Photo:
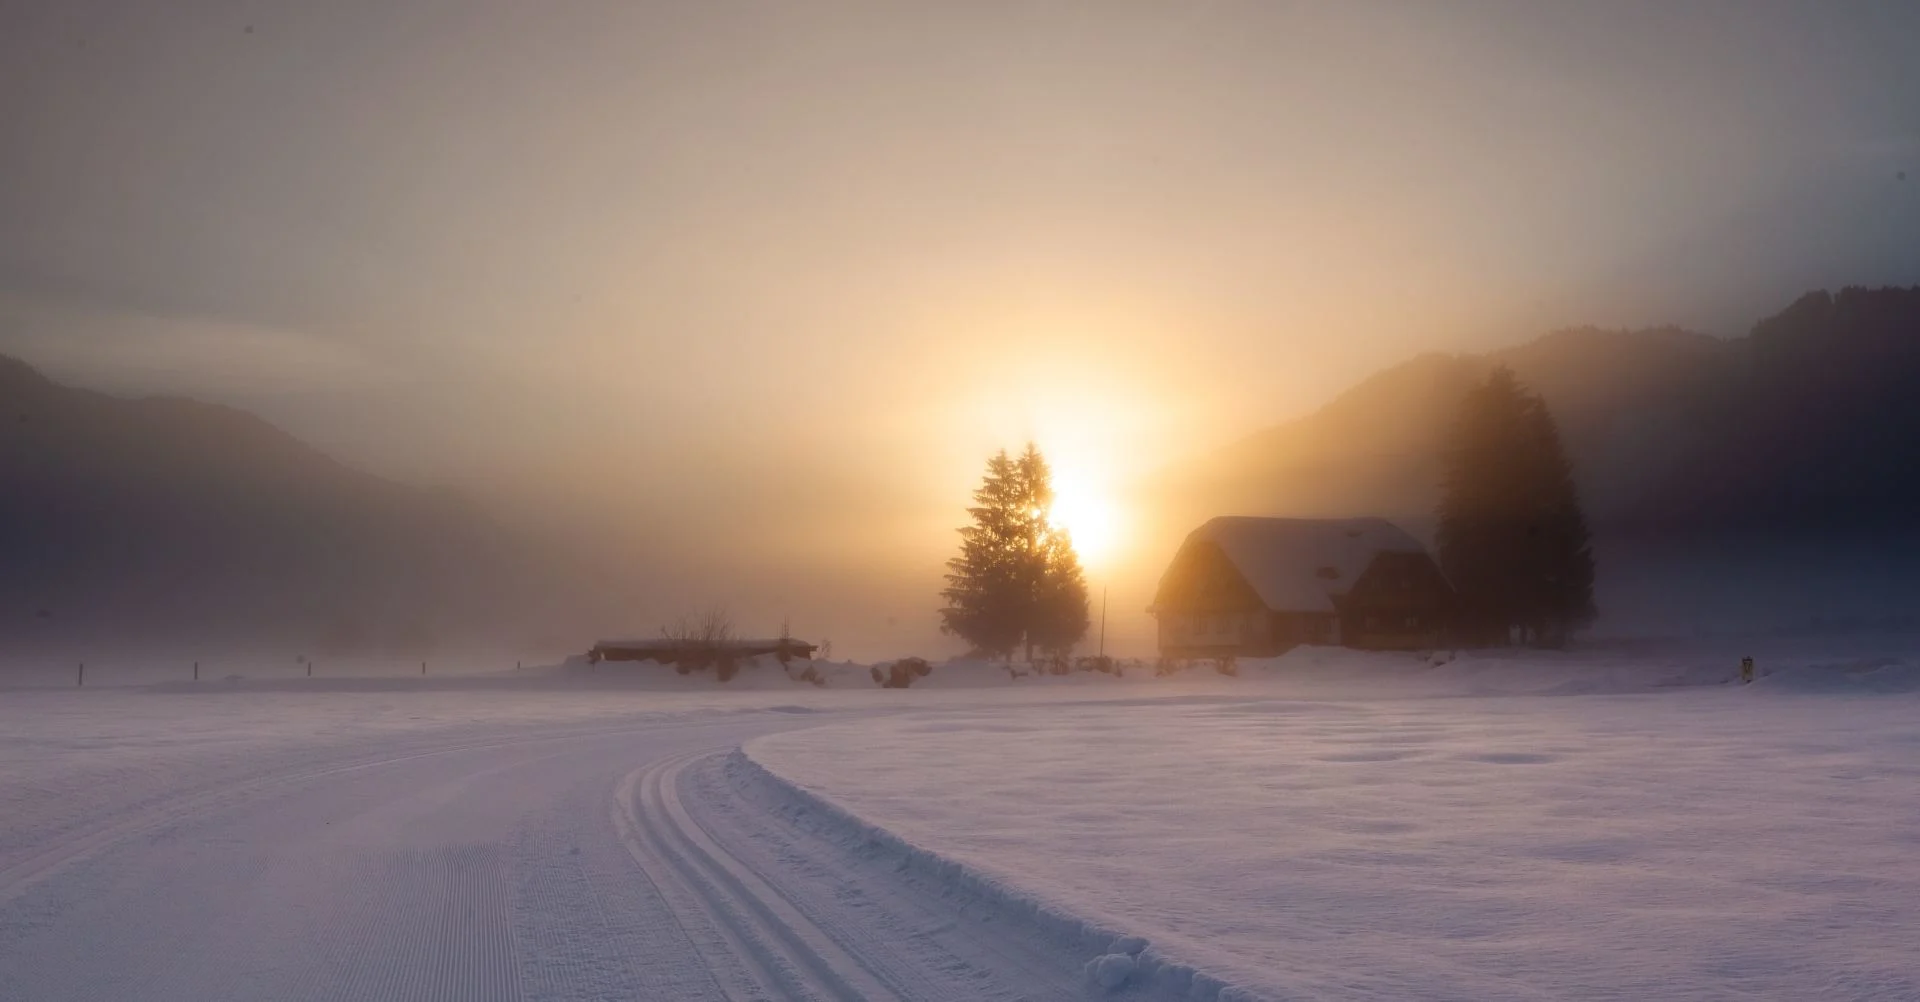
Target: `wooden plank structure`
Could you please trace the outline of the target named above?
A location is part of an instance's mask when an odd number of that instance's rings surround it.
[[[1447,643],[1456,595],[1437,565],[1413,536],[1379,518],[1332,520],[1220,516],[1191,533],[1162,578],[1151,611],[1158,619],[1160,652],[1167,658],[1272,657],[1303,643],[1384,650],[1429,648]]]
[[[768,639],[748,639],[707,642],[664,638],[625,640],[601,640],[588,651],[588,660],[593,663],[605,661],[653,661],[664,664],[714,659],[723,655],[736,660],[742,660],[771,653],[785,662],[794,658],[811,659],[818,645],[789,637]]]

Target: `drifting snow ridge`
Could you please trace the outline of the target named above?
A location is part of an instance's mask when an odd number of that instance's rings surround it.
[[[1093,984],[1079,957],[1011,915],[930,891],[930,886],[904,878],[895,858],[866,851],[866,840],[838,841],[796,822],[791,795],[735,753],[684,756],[647,765],[628,775],[617,790],[614,821],[629,852],[671,907],[725,997],[885,1002],[1083,998]]]
[[[888,899],[873,903],[878,908],[923,913],[961,964],[1015,979],[1014,999],[1078,998],[1117,994],[1136,999],[1189,1000],[1193,1002],[1261,1002],[1262,996],[1156,954],[1145,939],[1099,925],[1060,910],[990,876],[915,845],[768,770],[743,750],[726,756],[720,771],[736,802],[785,822],[786,829],[798,833],[805,853],[790,856],[792,866],[840,859],[846,870],[828,876],[845,883],[863,872],[874,877]],[[993,998],[975,986],[956,991],[950,977],[945,992],[913,991],[909,998]],[[893,938],[911,943],[921,937],[907,925],[866,919],[867,929],[894,929]],[[740,831],[742,823],[733,820],[728,827]]]

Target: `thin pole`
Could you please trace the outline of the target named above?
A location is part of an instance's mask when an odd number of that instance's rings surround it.
[[[77,687],[84,687],[84,661],[78,664]]]
[[[1106,630],[1107,612],[1107,599],[1108,587],[1103,582],[1101,627],[1099,638],[1099,656],[1104,658],[1104,638]]]
[[[421,664],[421,674],[424,676],[427,672],[427,664],[424,660]]]
[[[198,682],[200,671],[200,662],[196,661],[193,665],[193,679]]]

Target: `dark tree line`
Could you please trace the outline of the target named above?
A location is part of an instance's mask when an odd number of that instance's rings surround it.
[[[1522,386],[1508,369],[1500,368],[1465,398],[1443,455],[1443,495],[1438,514],[1437,544],[1440,564],[1459,597],[1456,629],[1468,643],[1504,643],[1515,636],[1522,643],[1558,646],[1593,619],[1594,566],[1587,523],[1579,502],[1571,468],[1552,416],[1542,399]]]
[[[1086,633],[1089,626],[1088,589],[1067,531],[1049,522],[1053,496],[1049,466],[1031,443],[1023,454],[1011,458],[1003,449],[989,460],[985,477],[969,510],[972,522],[961,530],[961,553],[948,562],[948,587],[943,590],[942,632],[962,638],[978,652],[1005,657],[1022,648],[1030,661],[1035,649],[1064,656]]]

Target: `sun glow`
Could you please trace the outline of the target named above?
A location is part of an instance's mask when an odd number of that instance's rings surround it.
[[[1122,528],[1119,508],[1112,496],[1087,477],[1056,468],[1053,483],[1055,497],[1049,513],[1049,523],[1056,528],[1066,530],[1083,567],[1097,568],[1111,555],[1120,539]]]

